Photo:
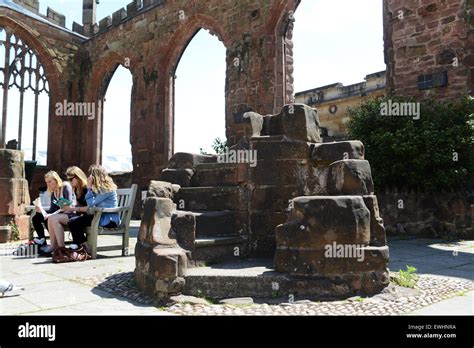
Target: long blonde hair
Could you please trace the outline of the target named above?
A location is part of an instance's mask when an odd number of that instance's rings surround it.
[[[66,173],[65,173],[68,178],[72,178],[71,182],[74,177],[78,179],[79,185],[79,187],[73,187],[74,192],[77,198],[81,198],[84,193],[84,189],[87,188],[87,178],[85,174],[79,167],[75,166],[72,166],[67,168]]]
[[[93,177],[92,186],[92,190],[96,193],[102,193],[109,192],[117,190],[117,187],[113,181],[113,180],[108,174],[106,170],[103,166],[97,165],[91,165],[89,169],[89,174]]]
[[[58,186],[57,190],[60,192],[62,191],[59,191],[63,188],[64,184],[62,180],[56,171],[50,171],[46,173],[44,177],[45,180],[49,178],[53,179],[57,182]],[[50,193],[54,192],[48,187],[47,191]]]

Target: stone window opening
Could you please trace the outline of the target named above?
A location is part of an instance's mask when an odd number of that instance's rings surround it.
[[[172,129],[172,154],[178,152],[213,153],[212,144],[215,138],[219,138],[224,141],[226,137],[225,108],[225,85],[227,65],[226,58],[226,48],[223,42],[213,30],[206,27],[199,27],[183,47],[171,72],[172,96],[173,104]],[[198,89],[196,81],[201,81]]]
[[[101,90],[103,91],[101,100],[102,104],[101,127],[102,131],[101,140],[101,163],[111,172],[133,172],[132,159],[132,148],[130,142],[131,114],[131,99],[133,84],[133,77],[130,70],[121,64],[117,64],[107,75],[104,80]]]
[[[11,145],[15,144],[17,149],[25,151],[25,160],[39,161],[39,164],[46,164],[47,152],[47,140],[49,108],[49,85],[44,68],[37,55],[29,45],[19,36],[6,27],[0,26],[0,76],[1,98],[0,147],[4,147],[7,142]]]

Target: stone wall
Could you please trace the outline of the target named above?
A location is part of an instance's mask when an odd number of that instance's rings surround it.
[[[100,20],[94,37],[86,43],[87,59],[91,63],[89,71],[84,71],[83,90],[87,91],[85,98],[89,101],[99,101],[105,94],[107,85],[116,67],[120,64],[130,69],[133,79],[131,118],[131,140],[135,181],[141,186],[147,185],[150,180],[157,178],[173,153],[174,74],[181,56],[189,42],[198,30],[205,29],[217,36],[227,50],[226,88],[225,92],[226,104],[226,133],[229,144],[233,145],[250,132],[250,126],[242,117],[243,112],[252,109],[261,113],[272,113],[291,97],[292,89],[286,91],[287,96],[276,96],[276,71],[287,70],[283,65],[292,65],[287,59],[276,60],[275,44],[279,35],[287,35],[285,54],[291,51],[291,34],[277,30],[285,23],[292,21],[288,13],[295,9],[297,1],[287,0],[236,2],[232,0],[188,1],[181,0],[172,2],[154,1],[145,1],[141,9],[131,3],[127,8],[115,13],[111,17]],[[100,153],[100,118],[92,122],[84,120],[84,147],[95,150],[82,152],[81,163],[88,164],[98,161]],[[284,74],[290,83],[291,71]]]
[[[384,0],[384,23],[385,61],[387,65],[387,84],[389,89],[403,95],[410,95],[418,97],[432,96],[439,98],[451,98],[473,92],[474,80],[474,15],[473,4],[471,0],[423,0],[419,1],[405,0]],[[430,74],[447,72],[448,86],[421,90],[417,87],[420,76]]]
[[[132,178],[133,174],[132,172],[111,172],[110,175],[114,181],[118,188],[129,188],[132,186],[133,182]],[[140,191],[139,194],[140,196]]]
[[[29,188],[30,196],[32,201],[38,197],[40,192],[41,191],[45,191],[46,189],[46,184],[44,179],[44,175],[49,171],[48,167],[40,166],[35,168],[35,173],[34,171],[33,179],[31,183],[29,183]]]
[[[474,239],[474,228],[472,218],[474,211],[474,194],[467,191],[443,192],[432,194],[420,193],[401,191],[387,191],[378,194],[380,208],[382,217],[387,231],[387,235],[408,236],[413,236],[429,238],[462,239]]]
[[[230,144],[236,143],[249,132],[249,124],[242,119],[242,113],[250,109],[265,113],[273,112],[291,98],[292,87],[286,84],[292,82],[291,59],[276,59],[276,54],[291,55],[291,32],[289,28],[298,0],[247,1],[243,3],[230,0],[190,1],[134,0],[124,8],[86,28],[76,23],[72,26],[74,32],[61,27],[63,17],[50,9],[46,15],[40,14],[37,0],[16,0],[24,9],[13,3],[0,6],[0,25],[9,26],[32,47],[45,67],[51,91],[50,126],[48,146],[48,167],[61,171],[74,164],[85,168],[101,161],[102,122],[100,113],[92,122],[84,117],[54,117],[54,105],[58,102],[101,102],[113,74],[119,63],[128,68],[133,76],[131,138],[135,177],[134,181],[143,186],[158,176],[173,153],[174,73],[180,58],[189,42],[198,30],[206,29],[219,38],[227,49],[226,100],[226,119],[227,137]],[[277,40],[284,38],[286,47],[284,52],[275,48]],[[282,87],[276,97],[276,79]],[[89,13],[87,18],[94,21],[94,15]],[[79,136],[82,140],[81,146],[76,142]],[[83,34],[92,36],[89,41]]]
[[[23,11],[16,3],[3,3],[0,7],[0,26],[7,26],[32,47],[44,66],[51,90],[47,166],[61,172],[71,165],[87,168],[94,163],[100,163],[102,147],[102,115],[98,114],[94,121],[83,117],[56,117],[54,105],[59,101],[101,103],[117,65],[122,65],[129,69],[133,77],[130,136],[133,158],[133,182],[144,188],[150,180],[158,178],[173,153],[174,95],[174,75],[181,56],[190,41],[198,30],[205,29],[216,35],[226,48],[226,77],[225,102],[226,136],[231,146],[250,134],[250,124],[241,115],[251,109],[262,114],[275,114],[293,98],[293,45],[292,41],[293,13],[299,4],[298,0],[248,0],[244,2],[229,0],[188,1],[134,0],[124,8],[94,24],[94,14],[87,10],[87,28],[75,22],[73,31],[62,28],[63,16],[51,10],[46,14],[39,14],[37,0],[15,0],[32,12]],[[387,81],[389,88],[403,94],[422,96],[435,93],[440,99],[464,94],[472,90],[473,72],[472,11],[467,0],[448,0],[438,1],[384,0],[384,13],[385,57],[387,65]],[[449,83],[447,87],[418,91],[418,75],[447,71]],[[458,62],[457,66],[452,65],[454,57]],[[397,19],[400,12],[404,19]]]

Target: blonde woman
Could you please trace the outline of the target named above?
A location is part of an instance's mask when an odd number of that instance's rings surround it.
[[[66,176],[71,184],[73,191],[73,204],[70,206],[65,206],[61,208],[64,213],[51,216],[48,220],[48,230],[52,240],[55,240],[54,249],[58,248],[65,247],[65,240],[64,226],[67,226],[68,221],[77,215],[77,211],[82,207],[87,205],[85,198],[87,191],[87,178],[84,172],[77,166],[67,168],[66,172]]]
[[[49,219],[54,216],[62,213],[60,200],[65,199],[71,201],[73,200],[73,194],[71,185],[67,182],[63,182],[59,175],[54,171],[50,171],[44,176],[48,191],[51,197],[50,209],[46,211],[40,206],[35,207],[36,213],[32,220],[33,220],[33,225],[38,237],[34,239],[34,242],[40,246],[40,251],[46,254],[51,253],[57,246],[55,235],[49,230],[51,245],[47,245],[43,224],[47,222],[49,223]]]
[[[89,169],[89,176],[87,179],[87,193],[85,197],[88,207],[118,208],[117,195],[117,187],[114,183],[112,178],[108,174],[104,167],[97,165],[92,165]],[[93,218],[93,215],[85,214],[70,219],[68,223],[75,244],[84,246],[89,254],[91,251],[89,246],[86,242],[85,231],[86,227],[90,226]],[[100,227],[115,228],[120,224],[119,213],[103,213],[99,223]],[[87,212],[87,207],[82,208],[68,208],[79,212]]]

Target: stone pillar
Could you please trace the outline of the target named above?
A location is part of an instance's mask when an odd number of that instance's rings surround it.
[[[83,0],[83,18],[84,34],[87,36],[91,36],[94,34],[93,31],[93,27],[96,22],[96,9],[97,7],[96,0]]]
[[[20,234],[20,239],[28,239],[30,229],[29,224],[29,218],[25,213],[25,205],[30,204],[30,199],[28,187],[28,182],[25,178],[24,161],[24,155],[22,151],[0,149],[0,226],[5,226],[12,222],[18,226]]]
[[[183,290],[185,284],[184,277],[187,266],[187,255],[185,250],[180,247],[172,230],[172,216],[177,207],[171,199],[173,188],[170,183],[155,181],[151,185],[144,203],[144,210],[135,251],[136,265],[134,274],[137,286],[150,296],[154,297],[160,305],[165,303],[171,295],[178,294]]]
[[[321,194],[320,188],[324,186],[324,172],[317,166],[312,166],[311,155],[311,149],[320,141],[318,116],[314,109],[302,104],[291,104],[285,106],[279,114],[264,117],[264,125],[261,136],[255,136],[251,138],[250,145],[251,150],[255,152],[257,159],[257,165],[250,168],[250,206],[249,210],[250,240],[250,251],[252,256],[259,257],[272,257],[275,251],[275,227],[285,222],[291,199],[302,195]]]

